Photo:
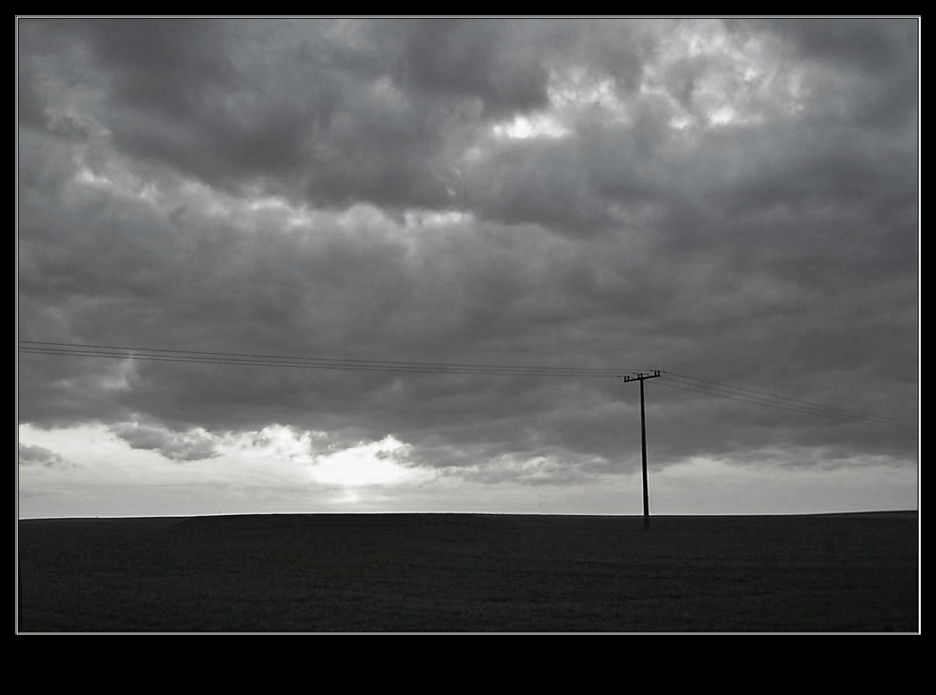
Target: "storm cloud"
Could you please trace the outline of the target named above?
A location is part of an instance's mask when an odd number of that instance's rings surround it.
[[[897,467],[916,465],[919,372],[918,115],[918,23],[915,19],[690,20],[604,19],[20,19],[18,25],[19,198],[19,340],[205,352],[455,364],[662,370],[665,378],[648,381],[655,468],[703,455],[744,465],[844,466],[867,456]],[[607,378],[309,369],[23,353],[19,356],[19,422],[44,429],[99,422],[128,444],[179,461],[211,461],[219,437],[277,426],[324,433],[338,449],[392,437],[409,447],[398,463],[492,484],[505,480],[561,485],[639,466],[637,385]]]
[[[71,467],[72,464],[68,462],[60,455],[43,447],[26,445],[20,444],[18,448],[18,464],[21,466],[43,466],[49,468]]]

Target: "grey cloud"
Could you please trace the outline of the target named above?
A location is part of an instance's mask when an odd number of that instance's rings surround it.
[[[860,70],[870,72],[888,72],[895,63],[904,68],[915,50],[917,37],[917,21],[912,18],[803,18],[799,19],[783,18],[744,20],[749,24],[775,32],[787,39],[805,56],[847,66],[857,66]]]
[[[74,25],[77,31],[88,36],[89,45],[100,57],[104,64],[115,69],[119,81],[117,87],[120,99],[152,108],[183,112],[196,105],[207,88],[214,83],[225,83],[233,78],[225,48],[225,23],[196,19],[159,19],[143,22],[124,19],[99,19],[77,20]]]
[[[59,468],[73,466],[64,457],[43,447],[29,445],[19,444],[18,449],[18,464],[21,466],[34,466],[38,465],[50,468],[54,467]]]
[[[813,61],[828,68],[828,74],[820,77],[814,85],[814,106],[821,117],[853,121],[865,126],[889,128],[905,126],[917,110],[918,70],[918,24],[915,18],[817,18],[813,19],[783,19],[749,20],[752,26],[779,36],[798,58]]]
[[[306,19],[290,24],[267,22],[160,20],[152,23],[130,20],[78,20],[37,24],[66,45],[80,43],[89,49],[74,56],[103,98],[93,114],[127,154],[167,165],[214,185],[238,188],[247,184],[325,205],[348,206],[358,199],[396,207],[446,208],[458,186],[453,164],[477,132],[493,119],[546,107],[549,72],[544,57],[554,44],[568,65],[596,59],[600,72],[634,87],[640,68],[639,50],[621,47],[607,27],[599,28],[586,47],[580,47],[581,36],[562,23],[514,22],[510,20],[383,20],[337,23]],[[34,98],[25,99],[25,117],[36,110]],[[43,51],[54,52],[56,43],[36,41]],[[21,81],[27,94],[31,81]]]
[[[525,29],[527,25],[512,20],[439,18],[409,21],[392,20],[371,25],[378,36],[387,28],[401,30],[405,38],[399,78],[404,84],[411,83],[436,93],[475,96],[482,100],[486,112],[497,113],[529,110],[544,107],[548,103],[547,90],[548,70],[539,60],[534,46],[530,45],[534,39]]]
[[[235,225],[220,232],[192,212],[185,223],[189,234],[199,229],[204,250],[196,254],[165,255],[165,238],[177,239],[169,221],[153,219],[153,227],[137,238],[104,225],[80,233],[101,240],[91,245],[88,258],[73,265],[86,271],[107,260],[96,273],[109,282],[98,286],[93,275],[73,279],[67,295],[80,299],[83,282],[96,295],[105,288],[110,301],[72,301],[67,312],[73,330],[90,342],[221,350],[220,334],[241,351],[262,354],[290,354],[466,362],[525,363],[517,349],[536,350],[536,363],[634,367],[683,364],[689,373],[708,372],[706,364],[731,353],[753,367],[797,347],[795,354],[812,355],[814,342],[836,325],[822,307],[807,314],[792,300],[785,329],[778,321],[776,299],[752,293],[743,274],[733,281],[696,270],[696,277],[664,276],[609,242],[588,251],[532,228],[509,243],[490,244],[457,227],[427,230],[417,253],[405,252],[395,235],[408,233],[388,220],[373,228],[359,221],[355,234],[320,224],[311,234],[283,235]],[[587,383],[569,394],[561,383],[525,378],[421,376],[133,362],[129,390],[112,390],[115,367],[109,360],[83,360],[89,374],[70,389],[48,382],[47,417],[67,406],[118,419],[138,411],[181,430],[194,422],[210,429],[257,429],[274,422],[302,428],[346,431],[348,442],[391,434],[443,457],[434,461],[416,452],[414,462],[442,466],[461,447],[495,459],[504,446],[521,457],[560,447],[579,456],[624,460],[623,422],[636,422],[633,397],[610,384]],[[38,362],[68,372],[62,362],[36,356],[24,373],[43,384]],[[703,408],[702,422],[716,421],[734,405]],[[798,346],[769,341],[772,335],[803,335],[809,342]],[[716,281],[723,284],[724,308],[712,309],[718,293]],[[658,449],[678,455],[689,449],[660,443]],[[730,447],[731,441],[713,433],[712,447]],[[629,401],[628,411],[601,406]],[[479,438],[493,443],[489,447],[470,449]],[[697,339],[673,343],[670,335],[691,336]],[[834,354],[818,344],[817,348],[835,364]],[[658,349],[645,332],[659,333]],[[714,327],[721,334],[717,343],[709,337]],[[833,345],[848,337],[829,335]],[[695,294],[698,304],[681,307]],[[38,266],[40,277],[55,274]],[[767,305],[771,318],[760,316]]]
[[[130,445],[133,449],[154,450],[173,461],[193,461],[218,457],[214,439],[198,432],[177,433],[158,427],[126,423],[110,427],[111,431]]]

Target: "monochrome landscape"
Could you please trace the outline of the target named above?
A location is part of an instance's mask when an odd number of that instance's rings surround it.
[[[464,17],[68,18],[17,17],[17,518],[21,628],[28,631],[487,631],[909,631],[916,630],[919,486],[919,18]]]

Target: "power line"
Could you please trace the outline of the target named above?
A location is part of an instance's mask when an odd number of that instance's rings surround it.
[[[750,394],[752,398],[782,401],[797,406],[803,406],[811,408],[818,408],[830,413],[835,412],[850,416],[869,417],[899,425],[915,426],[915,423],[899,419],[872,415],[834,406],[824,405],[780,395],[739,387],[672,372],[667,372],[667,378],[675,381],[681,379],[702,384],[702,388],[710,387],[721,391],[738,392],[740,396]],[[683,381],[682,383],[691,383]]]
[[[914,424],[904,421],[897,421],[874,415],[814,404],[810,404],[804,401],[800,401],[801,405],[785,403],[780,400],[771,400],[767,398],[758,398],[741,394],[734,394],[711,387],[689,385],[685,382],[664,377],[659,384],[664,386],[737,401],[798,413],[864,423],[906,432],[913,433],[917,431]],[[784,397],[775,397],[779,399]]]
[[[98,345],[87,345],[38,341],[20,341],[19,352],[36,354],[96,357],[104,358],[253,366],[420,373],[482,374],[521,376],[544,376],[613,377],[629,371],[620,369],[576,367],[542,367],[526,365],[495,365],[429,362],[406,362],[402,361],[307,357],[242,353],[210,352]]]
[[[849,419],[876,420],[880,424],[891,425],[915,429],[916,424],[909,421],[886,417],[788,397],[729,385],[682,375],[671,376],[669,372],[664,379],[684,385],[683,389],[716,396],[796,411]],[[680,388],[671,384],[665,384],[671,387]]]
[[[248,353],[216,352],[21,340],[18,348],[21,353],[29,354],[221,365],[331,370],[439,374],[606,378],[617,377],[637,371],[612,368],[573,367],[546,367],[527,365],[502,365],[333,358]],[[787,411],[860,422],[907,431],[916,431],[916,423],[796,399],[670,372],[655,370],[662,378],[659,383],[668,387]]]

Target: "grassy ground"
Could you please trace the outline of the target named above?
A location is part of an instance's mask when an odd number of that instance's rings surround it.
[[[20,632],[362,631],[507,632],[775,632],[916,632],[918,628],[918,540],[916,512],[849,515],[761,517],[657,517],[647,533],[638,517],[602,517],[466,515],[282,515],[147,519],[24,520],[19,523]]]

